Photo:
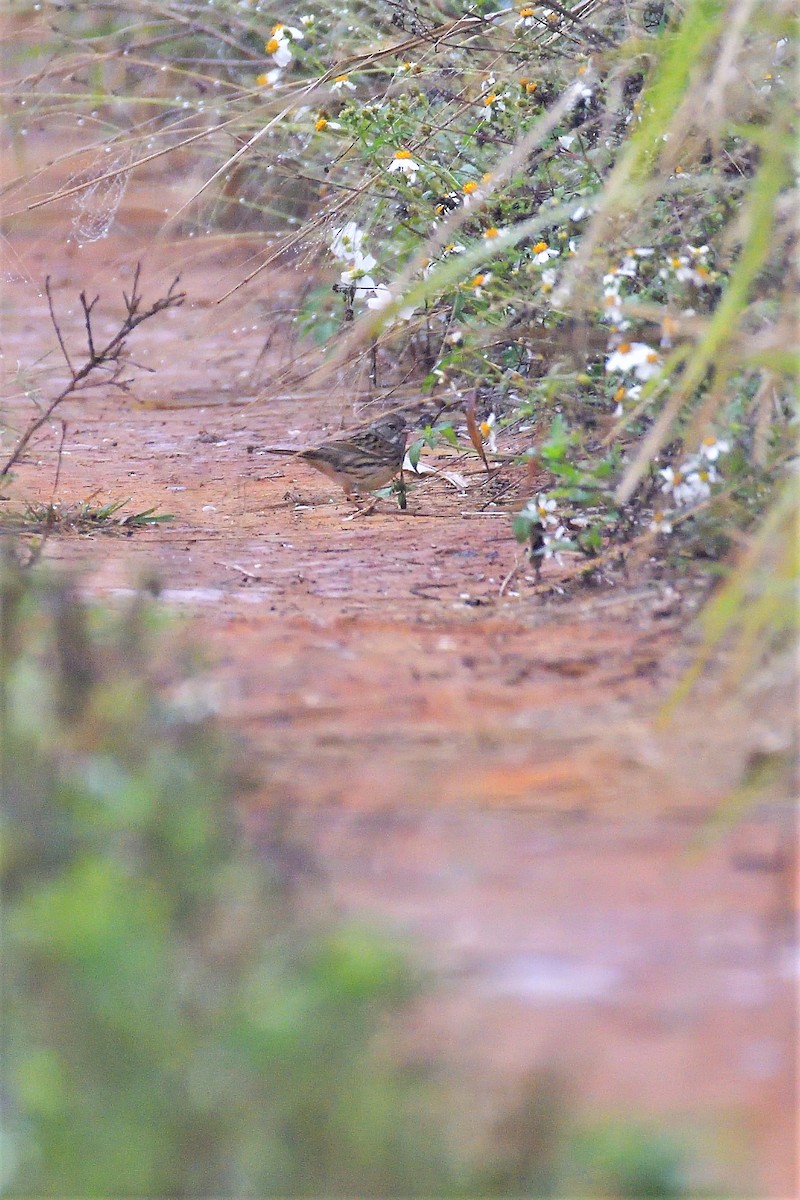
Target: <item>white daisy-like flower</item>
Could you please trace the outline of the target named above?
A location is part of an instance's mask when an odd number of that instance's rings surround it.
[[[713,435],[711,435],[702,440],[699,451],[700,457],[705,459],[709,462],[714,463],[722,455],[729,453],[730,449],[730,442],[724,439],[718,438]]]
[[[519,9],[519,16],[514,26],[514,31],[522,30],[534,27],[537,23],[535,11],[535,7],[527,6]]]
[[[619,324],[623,318],[623,313],[621,305],[621,297],[619,291],[619,285],[604,287],[604,296],[603,300],[604,314],[604,319],[608,319],[615,324]]]
[[[537,522],[544,527],[554,527],[560,525],[560,519],[557,514],[557,501],[545,493],[540,493],[527,501],[520,515]]]
[[[484,120],[492,120],[496,115],[505,111],[506,107],[504,93],[499,94],[491,91],[483,100],[484,112]]]
[[[541,241],[532,246],[533,263],[538,265],[546,263],[549,260],[559,256],[559,250],[550,248],[546,242]]]
[[[497,453],[498,448],[497,446],[496,423],[497,419],[496,415],[493,411],[479,426],[481,435],[486,446],[490,453]]]
[[[274,26],[270,38],[265,45],[266,52],[272,56],[273,60],[280,69],[285,68],[291,61],[293,56],[291,48],[292,41],[302,41],[305,37],[305,33],[299,29],[279,23]]]
[[[340,277],[340,282],[346,285],[353,283],[358,283],[360,288],[372,288],[376,286],[369,273],[377,264],[376,259],[370,254],[365,254],[358,250],[349,255],[350,261],[350,266],[343,270]]]
[[[669,535],[673,530],[673,525],[666,515],[661,510],[656,510],[649,525],[650,531],[658,534]]]
[[[541,557],[545,559],[554,559],[559,565],[562,561],[559,551],[559,543],[568,540],[567,532],[563,525],[559,525],[553,532],[544,535]]]
[[[267,72],[261,73],[256,80],[257,85],[261,87],[272,86],[276,85],[282,76],[282,72],[280,68],[276,67]]]
[[[605,368],[606,372],[620,371],[625,372],[633,371],[638,379],[644,382],[658,374],[661,368],[661,358],[655,350],[644,342],[621,343],[607,360]]]
[[[475,297],[480,299],[484,294],[484,288],[491,280],[492,276],[492,272],[481,272],[475,276],[465,285],[472,290]]]
[[[658,471],[664,480],[661,489],[662,493],[671,495],[675,504],[679,506],[685,506],[697,503],[708,498],[711,493],[711,484],[716,482],[718,477],[713,466],[699,465],[696,459],[689,459],[677,469],[670,467]]]
[[[331,243],[331,253],[337,258],[345,260],[353,259],[360,254],[364,236],[364,232],[355,221],[350,221],[336,232]]]
[[[394,158],[386,170],[390,173],[400,172],[405,176],[409,184],[413,184],[420,169],[419,165],[408,150],[398,149],[395,153]]]
[[[557,501],[545,493],[540,493],[534,498],[535,510],[541,524],[545,526],[559,526],[560,523],[557,514]]]
[[[373,278],[369,275],[353,267],[343,270],[340,276],[340,283],[346,287],[354,285],[360,293],[369,292],[375,289],[376,284]]]
[[[346,90],[356,91],[356,87],[351,81],[350,83],[349,75],[345,73],[334,78],[331,83],[331,90],[335,92]]]
[[[551,268],[546,268],[541,275],[542,287],[543,291],[551,291],[554,287],[557,280],[557,273],[555,269]]]
[[[660,278],[668,278],[671,272],[677,281],[683,283],[690,283],[697,287],[703,287],[708,286],[713,282],[711,273],[701,258],[695,257],[690,254],[682,254],[671,257],[668,261],[667,266],[659,272]]]
[[[371,286],[368,291],[362,293],[366,298],[367,307],[374,310],[383,309],[393,302],[394,296],[387,284],[371,282]],[[408,321],[414,314],[415,310],[413,306],[398,309],[397,318]],[[361,283],[360,290],[364,289]]]
[[[691,502],[697,502],[707,499],[711,494],[711,485],[718,482],[719,477],[713,465],[710,464],[706,466],[701,465],[687,475],[686,483],[691,493]]]

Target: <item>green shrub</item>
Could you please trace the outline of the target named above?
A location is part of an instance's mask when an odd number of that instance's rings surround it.
[[[233,753],[216,729],[199,679],[186,678],[167,700],[149,679],[147,641],[151,620],[141,597],[117,615],[86,606],[64,580],[22,574],[7,561],[2,573],[2,874],[4,895],[3,1162],[6,1190],[13,1195],[174,1195],[413,1194],[453,1188],[452,1176],[435,1118],[431,1081],[398,1063],[374,1039],[416,987],[410,964],[385,938],[357,926],[319,924],[301,903],[292,904],[281,878],[281,845],[261,854],[236,831],[235,801],[248,782],[232,771]]]

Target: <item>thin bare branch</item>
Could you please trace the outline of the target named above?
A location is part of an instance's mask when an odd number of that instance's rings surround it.
[[[76,374],[64,342],[54,310],[50,284],[50,276],[48,275],[45,281],[45,290],[48,301],[49,312],[59,343],[61,349],[73,380],[75,379]]]
[[[142,264],[136,265],[130,298],[123,293],[126,309],[126,315],[115,335],[101,349],[97,348],[91,326],[91,314],[98,300],[98,295],[89,303],[84,292],[79,293],[84,314],[88,346],[88,358],[77,370],[70,359],[54,309],[49,276],[44,284],[52,320],[58,341],[67,363],[71,377],[66,385],[29,424],[0,469],[0,479],[4,478],[21,458],[32,438],[46,424],[63,401],[80,390],[100,385],[112,385],[125,390],[133,380],[119,378],[128,361],[124,358],[128,336],[141,324],[166,309],[182,306],[187,294],[177,289],[181,276],[176,276],[166,293],[145,309],[141,309],[141,295],[138,290]],[[110,370],[110,379],[92,379],[94,373]],[[62,435],[58,469],[67,425],[62,422]]]

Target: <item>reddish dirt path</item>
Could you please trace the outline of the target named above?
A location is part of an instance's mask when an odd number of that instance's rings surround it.
[[[412,491],[406,514],[389,505],[358,521],[324,479],[302,465],[247,454],[248,444],[307,442],[353,416],[341,396],[307,398],[269,385],[280,355],[273,348],[252,373],[264,343],[265,310],[290,302],[297,282],[289,268],[222,309],[209,305],[241,271],[245,255],[200,258],[194,243],[142,245],[143,215],[132,207],[122,214],[123,232],[83,250],[66,248],[59,215],[43,218],[12,239],[2,300],[9,417],[24,422],[31,404],[14,393],[13,372],[49,353],[57,376],[61,372],[39,287],[49,271],[66,327],[76,333],[76,293],[100,291],[110,313],[139,256],[147,299],[182,265],[188,305],[135,334],[134,357],[157,372],[139,376],[130,399],[97,390],[71,405],[57,500],[122,499],[176,514],[171,524],[133,534],[53,537],[48,558],[84,567],[91,591],[109,597],[154,572],[208,654],[207,691],[228,722],[254,746],[265,782],[245,814],[256,838],[264,836],[276,807],[314,857],[338,910],[385,921],[424,945],[441,978],[419,1028],[434,1053],[476,1073],[483,1096],[502,1091],[533,1068],[554,1067],[566,1077],[579,1109],[612,1111],[674,1125],[743,1194],[788,1198],[794,1186],[795,959],[792,952],[791,843],[784,782],[733,828],[710,832],[714,815],[755,754],[789,745],[793,680],[754,680],[749,695],[725,701],[711,690],[688,703],[669,730],[658,732],[653,719],[692,651],[688,627],[700,593],[691,582],[660,582],[656,571],[563,595],[536,588],[522,574],[499,596],[517,554],[506,510],[478,515],[477,486],[464,497],[439,482]],[[52,494],[57,436],[49,430],[36,441],[0,504],[0,512]],[[310,501],[300,508],[284,498],[287,488]]]

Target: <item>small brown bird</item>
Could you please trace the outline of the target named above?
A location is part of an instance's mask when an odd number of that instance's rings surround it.
[[[389,482],[400,471],[405,454],[407,431],[406,420],[398,413],[390,413],[359,430],[355,430],[344,436],[330,439],[313,448],[300,451],[278,448],[264,448],[265,453],[287,455],[303,460],[341,486],[348,497],[361,492],[371,492]]]

